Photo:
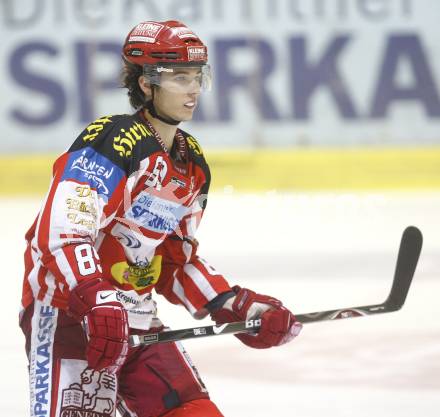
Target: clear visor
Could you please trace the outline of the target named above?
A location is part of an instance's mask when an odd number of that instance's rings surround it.
[[[175,66],[171,67],[161,66],[157,66],[154,74],[144,74],[152,85],[156,85],[173,93],[199,93],[202,91],[211,91],[211,67],[207,64],[203,65],[193,66]]]

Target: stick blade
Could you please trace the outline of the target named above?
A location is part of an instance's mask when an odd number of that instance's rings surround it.
[[[404,231],[401,240],[396,266],[393,282],[390,294],[385,302],[386,308],[389,311],[395,311],[400,309],[403,305],[405,301],[414,275],[421,251],[423,242],[423,237],[421,232],[416,226],[409,226]]]

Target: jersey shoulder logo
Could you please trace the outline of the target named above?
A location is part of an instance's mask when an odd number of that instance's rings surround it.
[[[203,156],[203,152],[201,147],[197,141],[193,136],[189,135],[187,135],[186,138],[186,140],[190,149],[198,156]]]
[[[111,123],[113,122],[112,117],[113,116],[104,116],[102,117],[97,119],[88,125],[85,129],[83,133],[82,138],[83,142],[90,142],[94,141],[97,137],[104,129],[106,125]]]
[[[133,155],[133,149],[141,142],[146,143],[145,139],[154,138],[153,134],[148,128],[136,115],[123,114],[119,115],[103,116],[90,123],[79,136],[76,141],[71,150],[76,150],[88,146],[97,149],[106,154],[110,158],[123,160],[129,158]],[[156,143],[153,141],[149,141],[146,145]]]

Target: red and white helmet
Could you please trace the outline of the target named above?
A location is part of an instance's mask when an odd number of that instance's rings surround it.
[[[200,81],[203,89],[210,89],[211,77],[210,68],[208,64],[208,55],[207,48],[198,36],[184,24],[178,21],[171,20],[163,22],[149,21],[141,22],[131,30],[126,38],[123,49],[123,56],[128,62],[142,66],[144,69],[144,75],[149,79],[152,84],[160,85],[160,72],[172,72],[174,67],[197,67],[201,69],[202,76]]]
[[[163,22],[148,21],[140,23],[130,31],[124,43],[123,52],[124,56],[129,62],[140,65],[148,64],[152,65],[163,64],[180,64],[201,65],[206,64],[208,59],[207,52],[207,48],[196,34],[189,29],[186,25],[178,21],[167,21]]]

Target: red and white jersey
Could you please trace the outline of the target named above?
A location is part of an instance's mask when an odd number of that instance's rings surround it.
[[[219,294],[229,291],[230,287],[224,278],[196,254],[197,244],[194,235],[204,211],[210,182],[209,169],[199,145],[195,139],[184,131],[178,130],[170,153],[164,150],[151,126],[140,112],[133,115],[106,116],[94,121],[82,132],[67,152],[61,155],[54,164],[52,182],[40,212],[26,236],[28,246],[25,255],[25,274],[23,287],[22,308],[28,307],[35,298],[65,310],[70,290],[83,280],[99,277],[109,280],[119,291],[121,298],[135,306],[140,298],[151,299],[152,288],[175,304],[182,304],[194,315]]]

